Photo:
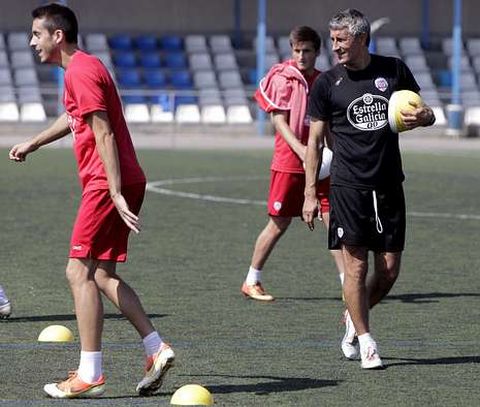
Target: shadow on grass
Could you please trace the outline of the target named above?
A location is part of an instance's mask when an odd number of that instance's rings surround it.
[[[284,302],[293,301],[305,301],[309,302],[310,301],[314,302],[316,301],[320,302],[327,301],[334,301],[338,300],[341,301],[341,297],[337,298],[331,297],[275,297],[275,302],[279,302],[286,301]]]
[[[384,300],[387,301],[400,301],[404,303],[434,303],[439,302],[440,299],[449,298],[474,297],[480,297],[480,293],[444,293],[435,292],[431,293],[419,293],[403,294],[387,296]]]
[[[395,366],[414,365],[445,365],[468,364],[480,364],[480,356],[460,356],[458,357],[449,357],[426,359],[404,358],[387,357],[383,357],[382,360],[395,361],[392,363],[388,363],[387,368]]]
[[[399,301],[403,303],[417,304],[420,303],[438,303],[440,299],[451,298],[476,297],[480,297],[480,293],[446,293],[435,292],[431,293],[416,293],[392,295],[389,295],[381,301]],[[341,297],[276,297],[276,301],[316,301],[320,302],[325,301],[342,301]]]
[[[60,314],[56,315],[31,316],[25,317],[11,317],[7,319],[0,320],[1,322],[8,323],[38,322],[43,322],[66,321],[75,321],[77,317],[73,314]],[[126,318],[120,314],[109,314],[111,313],[103,315],[105,320],[126,320]],[[146,314],[151,319],[158,318],[162,318],[168,316],[167,314]]]
[[[258,395],[266,395],[272,393],[276,393],[296,391],[319,388],[330,386],[336,386],[342,381],[334,380],[326,380],[306,378],[288,377],[253,375],[213,375],[182,375],[180,376],[201,377],[216,377],[238,379],[254,379],[258,383],[248,384],[229,384],[207,385],[208,390],[214,394],[247,393],[254,393]],[[263,379],[267,379],[267,381],[260,381]]]

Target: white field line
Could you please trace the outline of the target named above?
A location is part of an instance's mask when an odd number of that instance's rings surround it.
[[[173,190],[163,187],[172,185],[232,181],[240,181],[263,180],[267,178],[263,176],[243,176],[227,177],[214,176],[210,177],[197,177],[177,179],[170,179],[148,182],[146,189],[149,191],[160,194],[185,198],[214,202],[247,205],[253,205],[266,206],[267,201],[261,200],[255,200],[244,198],[231,198],[212,195],[193,193]],[[466,220],[480,220],[480,215],[472,214],[446,213],[425,212],[411,211],[407,213],[408,216],[424,218],[436,218]]]

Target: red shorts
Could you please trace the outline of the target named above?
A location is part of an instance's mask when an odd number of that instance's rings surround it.
[[[69,258],[88,258],[100,260],[109,260],[119,262],[125,262],[127,257],[127,247],[130,230],[121,218],[110,196],[109,190],[102,189],[85,192],[82,197],[76,220],[74,225],[71,240]],[[145,190],[145,183],[123,186],[122,193],[132,212],[138,215],[144,198]]]
[[[269,195],[267,207],[269,216],[294,217],[302,216],[302,211],[304,198],[305,180],[305,175],[302,173],[285,173],[272,170],[271,174]],[[330,183],[330,179],[326,178],[318,183],[317,188],[317,194],[320,204],[320,212],[324,213],[329,211],[329,201],[328,196]]]
[[[329,192],[330,190],[330,177],[328,177],[324,179],[317,182],[317,197],[319,201],[320,209],[320,213],[325,213],[329,212],[330,208]]]

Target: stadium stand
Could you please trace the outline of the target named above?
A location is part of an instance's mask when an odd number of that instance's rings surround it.
[[[127,50],[121,50],[113,53],[113,62],[116,68],[135,68],[137,64],[137,62],[136,53],[130,50],[126,51]]]
[[[224,107],[220,104],[209,104],[201,107],[201,122],[207,124],[222,124],[226,122],[226,116]]]
[[[165,67],[173,69],[187,69],[188,65],[186,56],[184,52],[178,50],[173,52],[168,52],[164,54]]]
[[[253,122],[253,119],[250,111],[247,105],[233,105],[227,107],[227,123],[232,124],[249,124]]]
[[[141,67],[145,69],[153,69],[160,68],[162,65],[162,61],[159,52],[151,50],[141,52],[138,57],[138,62]]]
[[[239,68],[237,62],[237,61],[233,52],[228,52],[230,53],[221,53],[214,56],[214,63],[215,69],[218,71],[229,70],[238,70]]]
[[[8,47],[10,51],[25,50],[30,50],[29,43],[29,34],[26,32],[11,32],[7,34],[7,41]]]
[[[375,39],[376,47],[376,53],[387,56],[394,56],[398,57],[400,54],[399,50],[396,43],[396,39],[393,37],[379,37]]]
[[[143,52],[157,51],[157,43],[158,45],[157,37],[154,35],[145,34],[147,35],[140,35],[134,38],[133,42],[134,42],[135,47],[139,50]]]
[[[199,123],[201,118],[200,115],[200,111],[197,104],[193,103],[184,103],[178,105],[175,111],[175,122],[182,124],[194,124]]]
[[[86,34],[84,38],[85,48],[88,52],[94,53],[101,52],[108,52],[109,48],[106,35],[102,33],[90,33]]]
[[[26,50],[17,50],[11,52],[10,57],[11,66],[13,69],[22,68],[33,68],[35,64],[34,59],[32,53],[30,49]]]
[[[132,50],[133,46],[133,42],[132,37],[128,34],[117,34],[109,37],[108,42],[111,49],[117,51],[128,51]]]
[[[399,49],[401,53],[403,56],[418,55],[424,55],[424,52],[421,46],[420,41],[418,37],[404,37],[399,39]]]
[[[213,70],[209,71],[200,71],[194,72],[193,77],[193,81],[196,89],[202,90],[203,89],[218,89],[218,85],[217,80],[215,74]]]
[[[183,42],[182,37],[175,35],[165,35],[160,37],[159,42],[159,43],[161,50],[166,51],[183,51]]]
[[[207,52],[201,52],[197,53],[189,54],[188,58],[189,62],[190,69],[193,71],[210,70],[212,70],[213,67],[212,60],[209,53]]]
[[[255,48],[258,41],[255,36],[247,37],[240,43],[234,42],[228,34],[207,35],[195,33],[185,35],[142,33],[119,33],[108,35],[101,32],[91,32],[79,37],[86,50],[100,58],[113,75],[121,92],[127,119],[135,123],[166,122],[215,124],[224,123],[252,123],[252,114],[255,110],[252,95],[257,79]],[[55,95],[59,70],[37,64],[28,44],[27,32],[14,31],[0,35],[0,88],[5,91],[0,100],[2,106],[0,120],[42,120],[57,113],[54,107],[57,99]],[[411,69],[421,87],[424,99],[438,111],[436,124],[444,122],[444,108],[447,104],[452,83],[451,70],[451,37],[438,38],[429,49],[424,49],[418,38],[410,36],[397,38],[392,36],[381,36],[376,39],[376,53],[396,56],[403,59]],[[461,68],[462,102],[468,108],[480,106],[480,93],[478,83],[480,71],[480,38],[468,38],[464,43]],[[292,57],[288,35],[267,35],[265,63],[267,70],[274,64]],[[330,48],[329,39],[325,37],[315,67],[322,71],[328,70],[335,62]]]
[[[209,43],[211,50],[214,54],[229,53],[233,53],[233,49],[231,40],[229,36],[227,35],[212,35],[209,39]]]
[[[216,105],[220,105],[222,104],[222,100],[220,92],[221,91],[217,88],[200,88],[198,91],[199,98],[199,102],[200,106]]]
[[[184,43],[186,52],[189,53],[207,53],[208,51],[206,37],[203,35],[186,35]]]

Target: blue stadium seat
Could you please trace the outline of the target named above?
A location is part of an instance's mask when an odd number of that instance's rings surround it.
[[[118,51],[113,54],[113,61],[115,66],[121,68],[133,68],[137,65],[136,56],[134,52],[128,51]]]
[[[183,42],[181,37],[180,36],[172,35],[165,35],[160,38],[159,41],[161,49],[165,50],[166,51],[182,51],[183,49]]]
[[[166,67],[174,69],[186,69],[187,67],[187,61],[185,53],[181,52],[169,52],[171,53],[166,53],[164,57]]]
[[[248,70],[247,77],[249,84],[256,85],[257,79],[257,70],[256,68],[252,68]]]
[[[193,87],[193,81],[190,72],[187,70],[180,70],[178,71],[172,71],[170,78],[170,83],[174,88],[179,89],[192,89]]]
[[[123,50],[127,51],[132,49],[133,48],[133,44],[132,39],[128,34],[118,34],[110,37],[108,40],[110,47],[114,50]]]
[[[147,103],[147,100],[145,96],[141,95],[123,95],[122,98],[123,104],[143,104]]]
[[[140,74],[137,69],[119,69],[116,73],[117,83],[123,88],[127,88],[142,87],[142,79]]]
[[[161,58],[159,53],[150,51],[149,52],[145,52],[140,54],[139,57],[139,61],[140,65],[144,68],[160,68],[161,66]]]
[[[175,109],[178,105],[191,104],[197,104],[197,99],[195,96],[191,95],[177,95],[175,98]]]
[[[134,38],[134,43],[137,48],[142,51],[153,51],[157,50],[157,40],[156,36],[146,34],[148,35],[141,35]]]
[[[439,86],[442,87],[451,87],[452,85],[452,78],[451,71],[446,69],[441,69],[443,70],[438,70],[437,73],[436,78]]]
[[[162,70],[158,69],[149,69],[144,71],[144,79],[146,84],[151,88],[162,88],[166,87],[167,83],[167,78],[165,74]]]

